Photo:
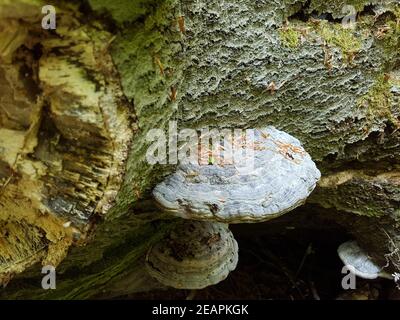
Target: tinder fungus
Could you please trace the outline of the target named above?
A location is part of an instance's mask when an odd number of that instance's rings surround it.
[[[179,289],[199,289],[216,284],[225,279],[231,271],[235,269],[238,261],[238,246],[234,238],[227,225],[213,222],[191,221],[185,221],[182,225],[171,232],[161,241],[157,243],[149,249],[146,258],[146,266],[150,275],[164,285]]]
[[[304,149],[299,140],[286,133],[269,126],[266,129],[254,129],[254,139],[251,146],[253,160],[251,168],[244,171],[239,168],[240,164],[236,163],[222,165],[216,164],[180,163],[175,172],[153,189],[153,196],[161,209],[174,215],[186,219],[216,221],[227,223],[254,223],[272,219],[292,210],[305,202],[307,198],[314,188],[320,177],[320,173],[310,156]]]

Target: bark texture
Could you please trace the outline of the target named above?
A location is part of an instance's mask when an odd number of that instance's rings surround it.
[[[397,249],[400,244],[400,105],[400,9],[397,1],[381,1],[259,0],[163,0],[119,0],[61,1],[57,3],[57,29],[49,31],[41,28],[41,8],[45,4],[38,0],[0,0],[0,7],[0,192],[0,281],[5,287],[0,293],[0,298],[88,298],[101,295],[108,297],[161,287],[144,272],[143,259],[146,249],[180,221],[167,218],[153,206],[149,193],[155,185],[174,170],[173,166],[151,166],[146,162],[147,134],[153,128],[167,129],[169,121],[176,120],[180,128],[251,128],[272,125],[291,134],[300,140],[323,174],[322,180],[309,200],[312,210],[342,224],[377,261],[391,263],[391,270],[400,271]],[[44,291],[40,286],[40,264],[57,265],[57,290]],[[358,12],[356,29],[347,29],[342,26],[342,9],[345,4],[353,5]]]

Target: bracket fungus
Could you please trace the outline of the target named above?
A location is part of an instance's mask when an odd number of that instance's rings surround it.
[[[250,171],[242,172],[235,163],[224,165],[215,164],[207,165],[187,162],[179,164],[176,171],[155,187],[153,194],[156,202],[161,209],[175,216],[187,219],[215,221],[226,223],[252,223],[270,220],[292,210],[305,202],[306,199],[315,187],[320,177],[320,173],[310,156],[303,148],[299,140],[286,133],[269,126],[264,129],[254,129],[254,141],[252,145],[253,164]]]
[[[169,233],[166,238],[152,246],[149,250],[146,257],[146,266],[149,274],[164,285],[179,289],[201,289],[208,286],[216,284],[225,279],[231,271],[235,269],[238,261],[238,245],[227,225],[219,223],[196,221],[185,221],[182,225]]]
[[[383,278],[392,279],[392,276],[388,273],[382,271],[383,267],[380,267],[374,263],[372,259],[368,255],[357,243],[356,241],[347,241],[339,246],[337,250],[339,256],[342,261],[349,269],[352,273],[361,278],[366,279],[375,279],[379,277]]]

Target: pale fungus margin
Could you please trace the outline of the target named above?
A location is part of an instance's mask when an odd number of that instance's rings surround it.
[[[284,214],[303,204],[316,185],[321,176],[319,171],[309,155],[302,146],[300,141],[286,133],[270,126],[262,130],[254,130],[254,168],[243,173],[237,167],[236,163],[221,166],[217,164],[205,165],[190,163],[181,163],[173,174],[157,185],[153,191],[154,198],[158,206],[164,211],[181,218],[197,220],[217,221],[225,223],[255,223],[269,220]]]
[[[201,157],[199,163],[181,162],[175,172],[154,188],[153,195],[156,202],[163,212],[188,220],[164,239],[149,249],[146,259],[147,272],[164,285],[180,289],[199,289],[216,284],[225,279],[236,267],[238,260],[238,246],[227,226],[232,223],[255,223],[270,220],[286,213],[303,204],[316,185],[321,175],[314,162],[298,140],[290,135],[271,126],[261,129],[254,129],[254,138],[251,142],[253,161],[251,167],[241,171],[236,163],[227,164],[203,162]]]

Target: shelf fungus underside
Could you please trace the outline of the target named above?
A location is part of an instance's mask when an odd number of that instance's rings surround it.
[[[344,264],[350,271],[361,278],[366,279],[375,279],[379,277],[390,279],[392,279],[392,276],[383,270],[383,267],[379,267],[357,243],[356,241],[347,241],[339,246],[337,251],[340,258]]]
[[[201,289],[216,284],[225,279],[236,267],[238,260],[238,245],[227,225],[213,222],[191,221],[189,220],[184,222],[169,234],[161,241],[150,248],[146,257],[146,266],[149,274],[164,285],[180,289]]]
[[[254,130],[254,161],[251,170],[243,171],[239,170],[235,163],[226,165],[213,164],[209,165],[199,165],[195,163],[180,164],[175,172],[154,188],[153,195],[157,203],[163,210],[172,214],[186,219],[219,221],[226,223],[259,222],[269,220],[288,212],[303,204],[314,188],[320,177],[320,173],[310,156],[303,148],[298,140],[286,133],[269,126],[261,130]]]
[[[100,32],[93,36],[86,28],[81,26],[69,15],[60,12],[58,18],[62,26],[54,33],[44,33],[39,23],[30,24],[29,28],[23,23],[16,23],[17,19],[34,20],[38,17],[19,17],[18,13],[29,12],[24,9],[16,12],[1,12],[0,45],[0,243],[0,284],[6,285],[9,278],[35,263],[57,265],[65,256],[71,244],[83,242],[90,227],[91,218],[96,215],[104,215],[113,203],[120,186],[132,133],[130,128],[129,111],[120,87],[112,75],[114,71],[111,58],[101,49],[110,35]]]

